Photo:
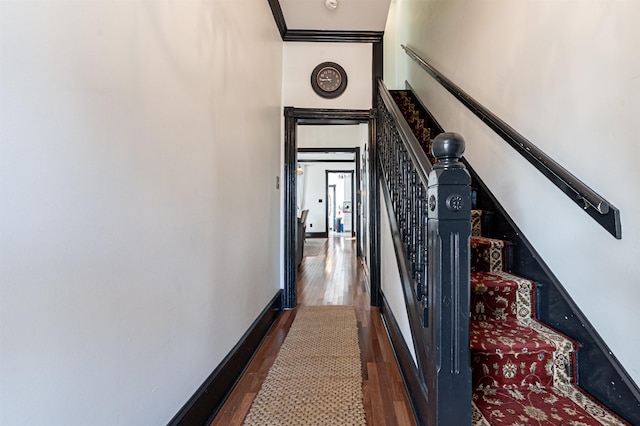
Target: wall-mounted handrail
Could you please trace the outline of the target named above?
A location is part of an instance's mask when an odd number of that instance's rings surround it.
[[[489,110],[474,99],[422,58],[414,50],[404,45],[400,45],[410,57],[447,90],[517,151],[594,219],[617,239],[621,239],[621,227],[619,210],[563,167]]]

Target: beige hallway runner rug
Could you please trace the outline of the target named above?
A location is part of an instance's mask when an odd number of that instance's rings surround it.
[[[253,426],[272,425],[366,425],[363,405],[362,378],[357,323],[354,306],[306,306],[299,308],[290,330],[259,392],[253,402],[244,424]]]

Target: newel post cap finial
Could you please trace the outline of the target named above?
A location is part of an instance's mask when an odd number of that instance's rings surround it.
[[[434,138],[432,146],[432,155],[439,161],[437,162],[446,164],[458,162],[458,161],[462,156],[465,150],[466,145],[463,136],[457,133],[451,132],[444,132]]]

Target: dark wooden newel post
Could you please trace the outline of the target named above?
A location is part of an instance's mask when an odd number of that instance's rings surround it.
[[[470,176],[460,159],[465,149],[464,139],[456,133],[442,133],[434,139],[432,151],[437,160],[429,176],[427,193],[428,207],[428,281],[424,304],[430,344],[429,356],[433,357],[428,364],[427,379],[428,396],[431,409],[429,425],[448,426],[454,425],[458,426],[471,425],[471,375],[469,353],[470,287]]]

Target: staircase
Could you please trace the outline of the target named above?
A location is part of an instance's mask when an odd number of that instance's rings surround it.
[[[538,425],[630,425],[590,396],[577,385],[575,365],[578,344],[536,319],[536,282],[509,273],[509,241],[486,237],[485,228],[496,215],[480,210],[472,210],[471,265],[470,341],[473,397],[472,405],[474,425],[507,425],[511,426]],[[392,96],[432,164],[434,160],[431,154],[432,137],[436,136],[429,124],[432,120],[409,91],[391,91]]]

